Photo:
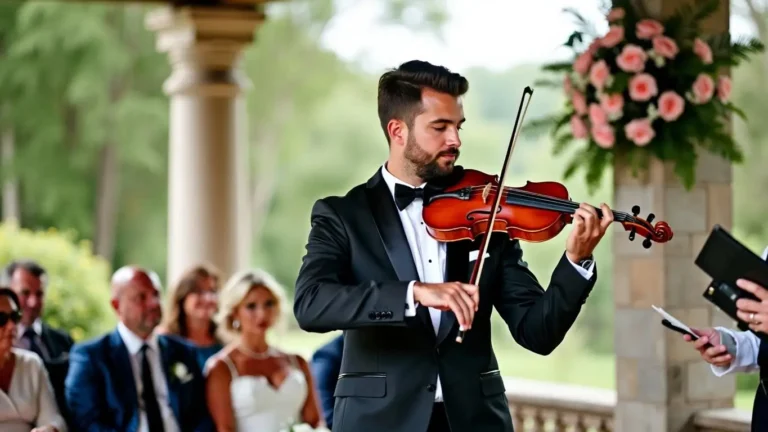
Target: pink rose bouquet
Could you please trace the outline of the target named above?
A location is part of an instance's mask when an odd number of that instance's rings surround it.
[[[726,72],[750,54],[764,50],[760,40],[730,42],[728,34],[705,37],[700,30],[700,22],[717,10],[720,0],[706,0],[689,4],[665,20],[658,20],[644,15],[628,1],[613,1],[613,7],[605,14],[610,28],[604,35],[589,37],[588,29],[574,32],[566,43],[575,53],[574,60],[545,66],[544,71],[564,73],[564,79],[545,82],[564,89],[567,103],[565,112],[551,117],[534,121],[537,126],[551,126],[557,154],[573,141],[586,143],[569,163],[565,173],[566,180],[580,168],[585,168],[588,185],[592,191],[599,185],[605,167],[612,163],[614,153],[618,151],[628,153],[635,168],[646,168],[650,155],[674,163],[676,172],[685,186],[689,188],[693,185],[697,153],[702,149],[712,152],[733,161],[741,161],[742,155],[727,128],[727,114],[744,115],[730,101],[732,83]],[[585,20],[576,14],[578,20],[585,24]]]

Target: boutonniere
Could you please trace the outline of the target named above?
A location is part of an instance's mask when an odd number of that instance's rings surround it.
[[[172,367],[172,372],[175,377],[183,384],[193,379],[192,375],[185,364],[181,362],[176,362]]]

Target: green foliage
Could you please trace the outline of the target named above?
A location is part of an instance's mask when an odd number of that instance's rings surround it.
[[[55,327],[68,330],[76,341],[103,333],[116,322],[110,306],[109,285],[110,267],[108,263],[91,253],[90,246],[87,242],[76,243],[73,233],[60,232],[54,229],[36,232],[20,228],[14,224],[0,224],[0,264],[4,266],[11,261],[17,259],[35,259],[49,272],[49,282],[45,295],[44,318],[47,323]]]
[[[566,180],[581,170],[591,190],[595,190],[601,182],[605,168],[611,164],[615,152],[633,161],[631,167],[635,172],[647,169],[651,156],[674,164],[676,174],[684,186],[690,190],[695,180],[695,167],[698,155],[705,150],[735,163],[743,162],[743,152],[731,135],[726,122],[730,114],[745,115],[729,99],[731,81],[721,70],[738,64],[764,49],[763,41],[753,39],[731,41],[728,34],[701,37],[702,21],[716,11],[720,1],[688,2],[672,16],[659,22],[663,28],[660,36],[640,37],[635,30],[637,25],[648,17],[628,0],[613,1],[610,34],[599,38],[589,23],[574,10],[565,10],[575,16],[578,28],[564,44],[574,51],[575,61],[554,63],[543,66],[542,71],[564,74],[562,84],[568,99],[564,113],[539,119],[534,125],[538,131],[548,127],[558,152],[574,141],[585,142],[586,146],[575,153],[564,173]],[[644,57],[642,69],[634,70],[621,60],[622,53],[637,49]],[[643,100],[630,90],[644,78],[648,86],[658,89]],[[656,42],[672,44],[674,53],[665,57],[663,48],[656,47]],[[675,116],[673,106],[681,106],[681,112]],[[711,50],[711,61],[707,61],[706,50]],[[602,70],[608,79],[598,79]],[[547,85],[554,85],[554,81],[548,78]]]

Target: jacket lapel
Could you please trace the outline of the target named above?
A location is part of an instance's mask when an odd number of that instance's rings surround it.
[[[113,370],[112,379],[116,387],[112,390],[116,393],[114,396],[123,402],[122,405],[131,416],[129,425],[127,430],[137,430],[139,422],[138,411],[138,397],[132,365],[130,359],[130,355],[117,329],[110,334],[110,351],[112,362],[115,366]]]
[[[413,260],[413,256],[402,226],[399,214],[390,191],[381,173],[380,169],[367,183],[366,194],[376,228],[390,264],[399,281],[421,281],[417,269]],[[432,324],[428,309],[420,306],[417,310],[417,314],[427,327],[432,329]],[[432,330],[430,334],[435,335]]]
[[[446,252],[446,265],[445,280],[455,282],[467,283],[472,272],[468,262],[469,256],[469,252],[474,242],[469,241],[448,242]],[[441,344],[452,331],[454,328],[458,329],[456,317],[452,311],[444,311],[441,316],[441,320],[436,343]]]
[[[388,188],[379,171],[369,182],[366,190],[369,203],[375,224],[387,255],[397,277],[400,281],[420,280],[404,230],[396,206]]]
[[[181,426],[181,420],[179,402],[179,381],[174,374],[172,367],[172,362],[173,356],[172,347],[167,338],[163,336],[158,336],[158,342],[163,371],[166,379],[169,403],[177,421]]]

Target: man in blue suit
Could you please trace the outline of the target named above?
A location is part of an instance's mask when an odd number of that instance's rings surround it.
[[[324,418],[328,428],[332,427],[334,403],[334,394],[336,385],[340,371],[343,351],[343,335],[341,335],[331,341],[318,349],[312,357],[311,362],[312,373],[316,381],[316,385],[320,400]]]
[[[135,267],[123,267],[113,274],[111,303],[120,319],[116,330],[104,336],[74,346],[70,353],[70,366],[65,385],[66,400],[71,413],[73,430],[85,432],[200,432],[213,430],[206,403],[204,378],[198,364],[194,347],[174,337],[156,335],[154,331],[162,316],[160,301],[160,280],[154,272]]]

